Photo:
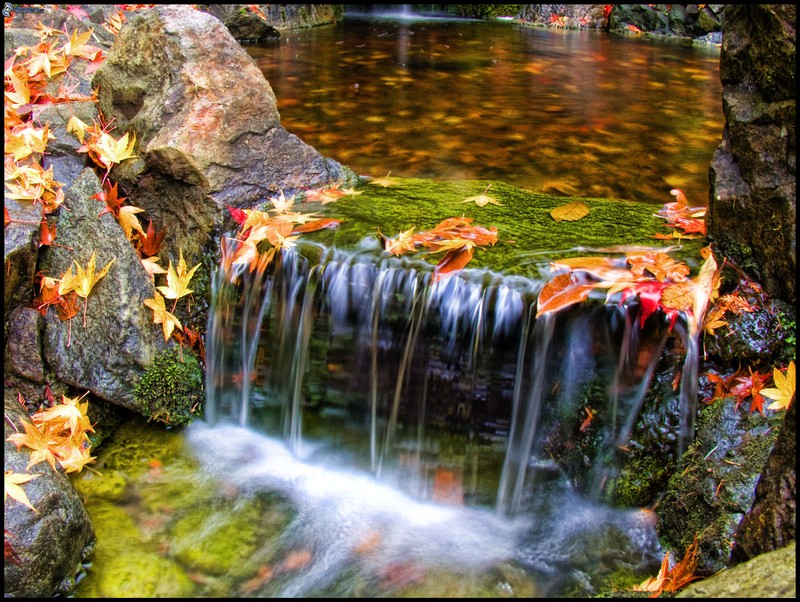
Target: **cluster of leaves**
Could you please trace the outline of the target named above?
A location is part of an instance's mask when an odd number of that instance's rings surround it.
[[[771,410],[787,410],[796,396],[796,375],[794,361],[790,361],[784,372],[775,367],[772,374],[755,372],[749,366],[746,372],[743,367],[726,377],[710,371],[708,377],[711,382],[715,383],[715,389],[708,403],[731,396],[735,398],[737,408],[743,402],[750,398],[750,412],[758,411],[763,415],[764,397],[774,400],[766,409]],[[768,388],[771,379],[773,386]]]
[[[655,233],[654,238],[663,239],[690,239],[705,236],[706,232],[705,215],[706,211],[705,207],[689,207],[685,194],[680,189],[673,189],[669,193],[677,198],[675,202],[665,204],[655,216],[666,220],[666,226],[672,228],[672,232],[668,234]]]
[[[473,218],[465,217],[457,217],[444,219],[433,229],[414,233],[414,227],[392,238],[388,238],[379,233],[384,250],[395,255],[418,251],[424,248],[428,253],[446,252],[435,266],[432,281],[435,282],[464,268],[472,258],[474,247],[493,245],[497,242],[497,228],[472,225]]]
[[[258,210],[260,209],[244,210],[228,206],[232,218],[240,227],[235,236],[227,239],[227,243],[222,246],[222,265],[226,272],[230,274],[231,265],[248,265],[250,271],[261,273],[269,266],[279,249],[293,247],[301,234],[328,228],[337,228],[341,220],[319,217],[317,213],[304,213],[293,210],[295,199],[294,195],[287,198],[281,190],[278,197],[270,199],[272,209]],[[321,192],[311,192],[307,197],[318,199],[324,195],[330,197],[335,189],[331,188]]]
[[[683,559],[671,566],[670,552],[665,553],[658,575],[648,579],[637,586],[632,587],[632,591],[645,592],[651,592],[650,598],[655,598],[666,592],[674,593],[700,577],[694,574],[697,567],[698,543],[696,535],[693,542],[688,548]]]
[[[6,440],[15,444],[18,450],[24,445],[32,450],[26,470],[39,463],[45,461],[56,471],[58,466],[66,472],[80,472],[83,467],[94,460],[90,455],[91,444],[86,432],[95,432],[87,416],[88,402],[80,403],[83,397],[69,398],[62,394],[62,402],[31,415],[31,422],[22,421],[25,433],[17,432],[8,436]],[[36,511],[19,485],[39,476],[18,474],[6,470],[6,494]],[[24,405],[24,401],[20,395],[19,402]]]
[[[39,25],[41,42],[32,47],[20,46],[4,63],[4,171],[5,193],[7,197],[21,202],[38,203],[42,209],[42,225],[46,227],[45,215],[56,210],[63,201],[63,191],[60,183],[54,180],[52,168],[43,169],[41,158],[52,135],[47,124],[39,126],[33,121],[33,110],[35,106],[83,100],[96,101],[94,94],[89,97],[74,92],[78,82],[70,83],[68,69],[71,62],[77,59],[88,61],[85,72],[92,73],[104,59],[103,51],[89,44],[93,29],[80,33],[76,30],[70,34]],[[61,75],[61,83],[54,94],[51,81]],[[46,40],[51,37],[67,39],[59,45]],[[5,225],[13,221],[4,208]]]

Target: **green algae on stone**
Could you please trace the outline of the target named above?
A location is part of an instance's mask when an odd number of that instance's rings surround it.
[[[137,598],[171,598],[190,597],[194,592],[195,586],[181,567],[171,560],[155,553],[150,553],[134,549],[123,550],[105,563],[96,586],[97,597],[112,598],[128,597]]]
[[[289,515],[285,506],[279,499],[270,496],[253,498],[213,508],[206,505],[195,507],[177,521],[170,529],[171,551],[182,563],[197,570],[215,575],[238,574],[246,575],[255,568],[249,560],[256,555],[257,550],[279,535],[288,522]]]
[[[520,189],[501,182],[479,181],[436,181],[410,178],[398,180],[398,184],[387,187],[368,185],[358,189],[361,194],[345,196],[319,209],[322,214],[342,220],[338,230],[304,234],[302,238],[343,249],[377,249],[378,230],[389,239],[411,228],[416,232],[432,229],[444,219],[463,216],[473,218],[472,224],[498,228],[498,241],[493,247],[477,247],[468,268],[484,268],[505,274],[549,279],[548,260],[590,254],[597,249],[626,245],[641,245],[660,248],[668,247],[672,241],[653,238],[656,233],[667,233],[664,220],[654,216],[654,205],[613,199],[557,197]],[[549,213],[555,208],[578,200],[590,207],[589,215],[579,220],[556,222]],[[699,264],[700,240],[683,240],[680,258],[695,269]],[[461,201],[484,192],[488,184],[492,184],[492,194],[502,205],[487,204],[483,207]],[[414,254],[432,265],[444,254]],[[373,240],[372,248],[364,243]],[[301,203],[297,208],[305,211]]]
[[[99,473],[94,473],[88,472],[80,478],[73,479],[73,483],[77,491],[86,499],[103,499],[111,501],[119,501],[125,496],[125,489],[128,483],[127,477],[119,471],[112,470]]]
[[[157,424],[148,424],[144,418],[136,417],[126,422],[116,430],[105,446],[100,450],[95,468],[103,472],[108,470],[121,472],[131,477],[136,477],[148,471],[152,461],[158,461],[165,465],[183,453],[184,441],[179,432],[169,431]]]

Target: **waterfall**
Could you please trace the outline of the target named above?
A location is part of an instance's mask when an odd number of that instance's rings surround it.
[[[208,329],[206,421],[211,425],[230,421],[282,437],[293,452],[302,456],[304,446],[329,445],[344,465],[361,468],[420,497],[452,496],[496,508],[497,513],[513,516],[526,511],[538,475],[560,470],[555,463],[559,444],[569,445],[574,432],[564,426],[566,419],[597,414],[598,442],[587,475],[573,478],[590,497],[600,498],[611,477],[616,476],[617,450],[629,441],[667,338],[664,328],[645,335],[627,308],[609,306],[575,307],[556,315],[535,319],[536,282],[474,270],[431,283],[430,271],[392,257],[376,261],[355,253],[325,250],[312,262],[297,251],[282,251],[266,271],[251,271],[235,265],[214,275],[214,295]],[[683,417],[682,434],[691,429],[690,418]],[[683,372],[691,378],[690,357]],[[684,397],[692,394],[684,384]]]

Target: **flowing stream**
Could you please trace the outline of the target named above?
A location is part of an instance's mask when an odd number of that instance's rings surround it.
[[[704,203],[707,166],[722,129],[714,51],[615,38],[596,32],[559,32],[462,21],[355,19],[344,26],[289,33],[271,46],[251,49],[277,94],[283,124],[317,149],[364,174],[443,178],[494,178],[536,191],[642,201],[650,207],[596,201],[591,208],[598,221],[580,232],[555,227],[546,213],[560,201],[550,196],[535,210],[526,192],[494,182],[502,206],[466,207],[461,199],[485,189],[485,182],[453,183],[446,198],[433,197],[443,183],[427,183],[416,196],[403,186],[342,210],[352,224],[367,224],[347,245],[313,242],[280,252],[267,270],[216,269],[206,342],[206,401],[203,419],[142,451],[144,431],[115,436],[135,450],[102,453],[97,465],[112,481],[85,475],[82,486],[103,489],[88,506],[97,525],[110,520],[119,540],[98,537],[97,568],[77,590],[80,597],[127,595],[301,597],[583,597],[613,588],[623,574],[629,584],[656,574],[662,556],[651,508],[612,507],[608,502],[644,411],[650,412],[651,429],[675,455],[692,433],[698,348],[679,321],[673,332],[657,316],[640,325],[636,304],[604,304],[597,297],[551,316],[536,318],[536,298],[546,278],[540,268],[555,257],[652,239],[652,205],[669,201],[668,189],[682,187],[695,205]],[[476,254],[475,266],[432,284],[430,262],[381,254],[373,229],[394,233],[467,212],[500,227],[500,244]],[[677,338],[685,349],[685,371],[669,407],[647,408],[647,397],[669,340]],[[131,479],[117,489],[108,484],[125,473]],[[395,213],[373,218],[375,206]]]

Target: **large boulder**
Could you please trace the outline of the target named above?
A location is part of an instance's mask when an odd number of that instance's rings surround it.
[[[6,441],[4,449],[4,469],[15,473],[40,475],[20,486],[36,511],[11,498],[7,498],[4,504],[4,528],[7,547],[4,565],[4,597],[22,597],[45,598],[70,592],[82,564],[94,545],[94,532],[90,518],[78,494],[65,474],[53,469],[47,462],[41,462],[26,470],[31,454],[28,448],[17,449],[13,443]],[[4,397],[4,439],[15,432],[25,432],[22,423],[29,420],[26,411],[10,391],[6,389]]]
[[[155,287],[119,224],[109,212],[99,216],[105,205],[90,197],[102,191],[100,181],[93,170],[86,168],[65,193],[65,203],[70,211],[60,211],[57,224],[59,246],[53,246],[41,253],[41,270],[48,276],[59,279],[72,266],[73,276],[77,273],[73,261],[85,269],[94,253],[97,272],[114,260],[106,276],[96,283],[86,300],[89,306],[69,321],[63,322],[52,308],[45,318],[43,345],[45,362],[60,381],[85,390],[113,403],[134,410],[138,409],[133,393],[133,387],[152,363],[157,353],[165,347],[160,328],[152,323],[152,311],[143,304],[145,299],[154,297]]]
[[[787,412],[775,445],[767,461],[755,491],[755,500],[752,507],[739,524],[731,557],[732,562],[742,562],[760,554],[781,548],[796,540],[796,402]]]
[[[715,153],[710,169],[711,189],[709,203],[708,230],[716,248],[732,259],[763,285],[767,292],[791,304],[795,304],[796,238],[796,143],[795,138],[796,88],[795,33],[796,8],[794,4],[758,5],[727,5],[723,13],[724,33],[720,59],[720,75],[723,87],[723,109],[726,119],[722,142]]]
[[[350,170],[326,158],[281,127],[274,93],[255,63],[230,34],[221,21],[207,13],[180,5],[169,5],[140,12],[124,26],[93,81],[98,88],[99,108],[107,120],[113,119],[119,133],[127,130],[136,136],[138,160],[128,162],[111,173],[133,201],[150,215],[158,228],[167,227],[164,245],[172,256],[180,248],[190,265],[200,260],[204,247],[209,247],[216,229],[228,218],[226,206],[250,207],[280,193],[336,184],[357,177]]]

